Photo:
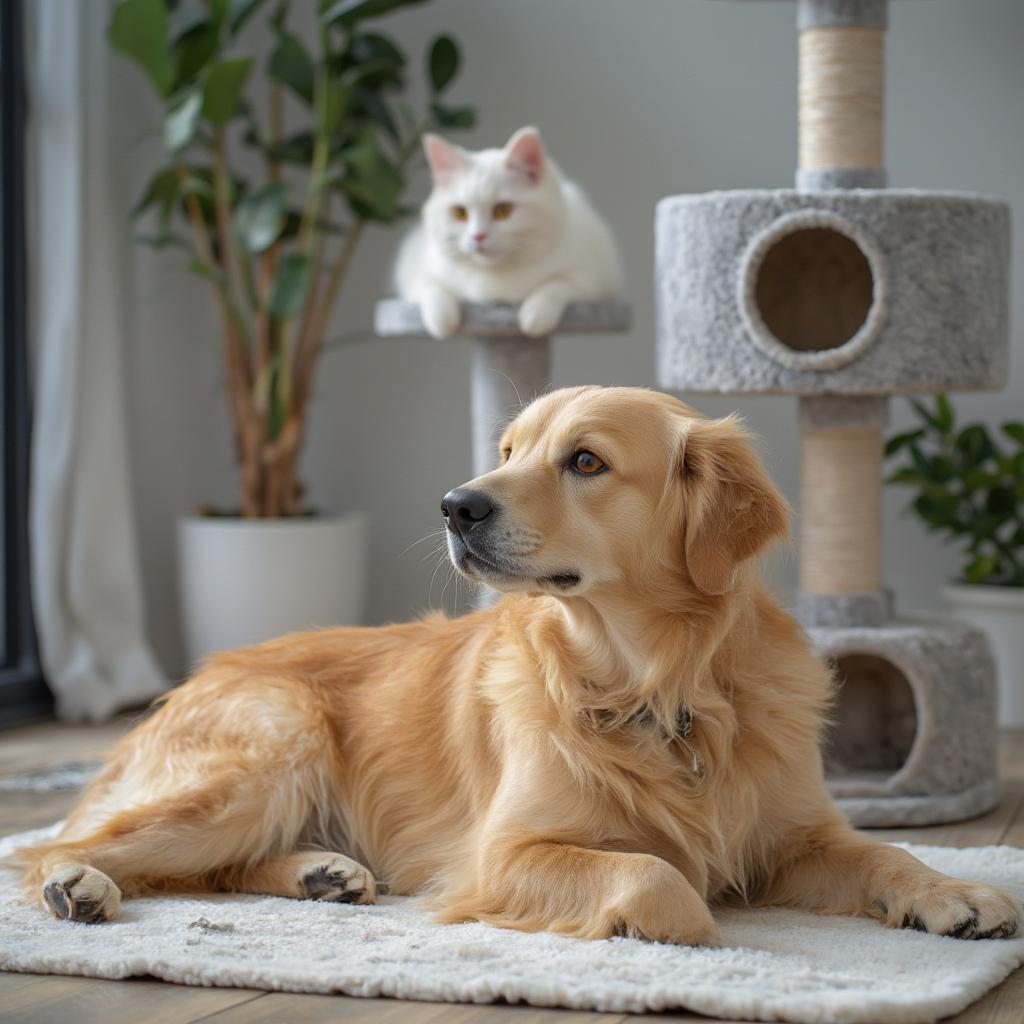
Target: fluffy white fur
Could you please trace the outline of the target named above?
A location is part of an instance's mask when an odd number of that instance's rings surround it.
[[[395,285],[400,298],[420,304],[425,325],[436,338],[453,334],[460,324],[460,302],[520,302],[519,323],[524,333],[540,337],[553,331],[569,302],[617,297],[621,290],[621,268],[611,233],[578,186],[564,178],[556,164],[548,157],[536,128],[518,130],[503,148],[469,152],[431,134],[424,137],[424,147],[435,185],[423,208],[421,221],[403,241],[395,267]]]

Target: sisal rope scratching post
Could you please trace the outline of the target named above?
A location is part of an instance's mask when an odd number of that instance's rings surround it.
[[[881,461],[878,429],[869,427],[834,427],[825,429],[807,429],[802,434],[801,494],[800,583],[805,592],[828,594],[854,594],[881,590],[881,503],[878,483]]]
[[[814,605],[814,596],[848,598],[860,595],[863,604],[875,607],[871,618],[880,622],[886,612],[882,567],[881,469],[885,415],[884,399],[864,398],[865,409],[857,409],[857,399],[801,398],[801,460],[800,583],[805,605]],[[844,186],[877,184],[884,176],[884,25],[819,24],[823,14],[820,4],[815,13],[803,22],[799,36],[799,176],[842,173]]]
[[[884,60],[884,29],[878,28],[843,27],[806,28],[799,37],[799,165],[801,169],[879,169],[883,166]]]

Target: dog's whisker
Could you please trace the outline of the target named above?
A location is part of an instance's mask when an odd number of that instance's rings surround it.
[[[445,557],[442,555],[438,560],[431,575],[428,587],[428,606],[433,607],[433,601],[432,596],[434,583],[437,573],[445,561]]]
[[[421,558],[421,562],[424,562],[433,557],[445,551],[447,546],[444,542]]]
[[[495,368],[492,368],[494,372],[502,376],[511,386],[516,396],[517,401],[519,405],[519,412],[522,412],[525,407],[518,388],[515,382],[510,376],[499,369]]]
[[[401,558],[415,547],[424,542],[444,535],[446,531],[444,528],[434,531],[426,535],[415,541],[404,549],[397,557]]]

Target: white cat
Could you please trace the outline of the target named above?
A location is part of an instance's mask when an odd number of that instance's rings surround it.
[[[395,269],[395,284],[400,297],[419,304],[426,329],[436,337],[445,337],[457,331],[461,317],[459,302],[521,302],[518,317],[522,332],[538,337],[552,332],[570,301],[616,298],[622,289],[620,264],[611,233],[577,186],[564,178],[556,164],[547,156],[537,129],[528,127],[518,130],[503,148],[469,152],[428,133],[423,145],[433,175],[434,189],[423,207],[421,223],[402,242]]]

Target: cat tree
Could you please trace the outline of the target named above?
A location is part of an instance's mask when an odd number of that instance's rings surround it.
[[[985,635],[956,620],[896,619],[883,580],[881,468],[888,395],[1000,388],[1007,376],[1009,214],[1002,202],[959,194],[887,190],[883,161],[883,57],[887,0],[798,0],[799,60],[799,163],[795,190],[743,191],[666,197],[656,215],[658,376],[661,386],[690,392],[796,394],[800,399],[801,465],[799,614],[820,653],[835,662],[841,686],[826,762],[832,791],[853,821],[862,825],[926,824],[973,816],[996,802],[994,666]]]

